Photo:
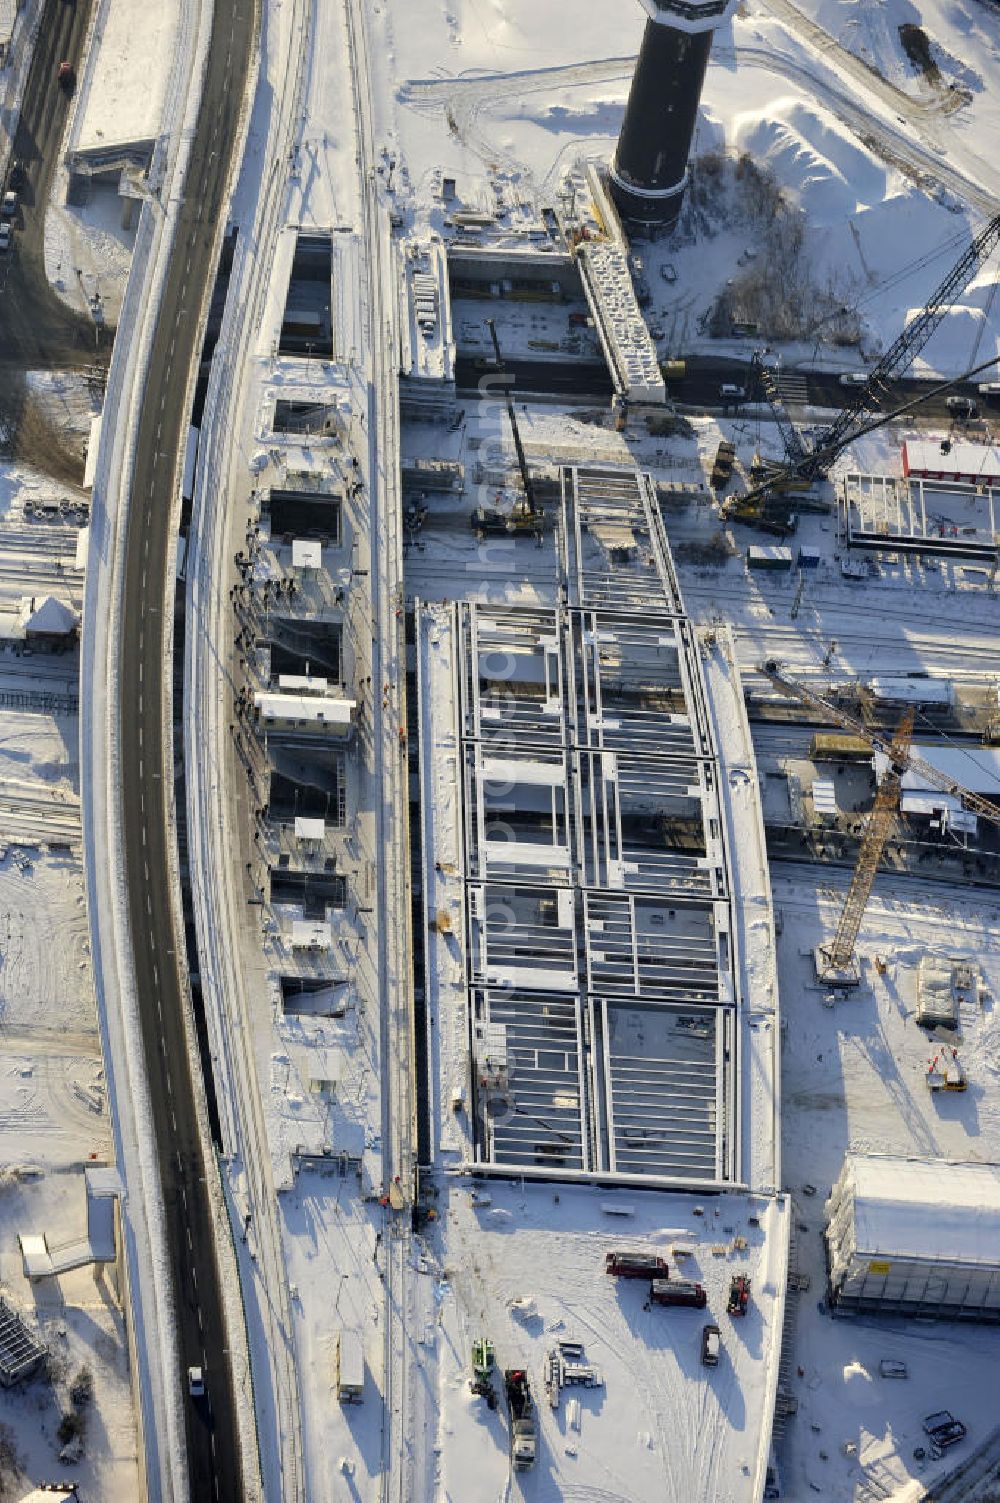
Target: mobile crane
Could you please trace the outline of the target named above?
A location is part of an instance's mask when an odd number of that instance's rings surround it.
[[[511,382],[504,380],[504,394],[507,413],[513,437],[522,489],[521,493],[515,495],[508,509],[499,504],[492,507],[477,507],[472,514],[471,524],[478,537],[504,535],[520,535],[533,536],[540,544],[543,527],[543,511],[538,503],[535,488],[528,469],[511,393]],[[494,348],[497,373],[503,378],[506,372],[494,321],[490,318],[487,322]],[[502,492],[496,497],[498,504],[502,499]]]

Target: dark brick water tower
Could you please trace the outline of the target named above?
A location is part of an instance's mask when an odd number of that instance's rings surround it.
[[[631,221],[669,228],[677,221],[687,180],[687,163],[714,31],[731,15],[736,0],[639,0],[648,16],[610,175],[612,192],[621,214]]]

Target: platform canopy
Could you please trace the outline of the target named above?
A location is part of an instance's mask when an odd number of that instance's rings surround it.
[[[1000,1258],[1000,1165],[911,1159],[892,1156],[854,1157],[850,1162],[857,1253],[957,1263],[996,1264]]]

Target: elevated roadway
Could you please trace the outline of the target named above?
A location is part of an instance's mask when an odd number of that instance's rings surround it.
[[[256,24],[255,0],[215,0],[201,105],[175,225],[175,235],[141,400],[124,556],[123,626],[120,635],[120,802],[132,953],[170,1243],[169,1254],[183,1364],[205,1369],[206,1399],[186,1405],[186,1433],[192,1499],[235,1500],[243,1496],[232,1381],[225,1357],[227,1343],[214,1244],[209,1182],[216,1169],[204,1163],[198,1130],[185,1021],[187,980],[171,902],[175,839],[172,802],[163,781],[173,767],[172,728],[164,719],[165,672],[169,675],[165,626],[173,605],[174,581],[168,572],[175,478],[187,438],[189,374],[197,360],[200,322],[210,294]]]

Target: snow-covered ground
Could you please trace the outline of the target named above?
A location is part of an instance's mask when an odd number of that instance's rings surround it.
[[[79,843],[77,719],[41,708],[45,695],[77,695],[72,659],[39,660],[0,660],[0,1024],[0,1156],[5,1167],[0,1183],[0,1291],[38,1333],[49,1350],[47,1370],[17,1390],[5,1391],[0,1471],[6,1496],[19,1497],[34,1483],[68,1475],[78,1481],[82,1494],[98,1500],[138,1495],[139,1476],[120,1276],[117,1267],[87,1268],[31,1284],[23,1274],[18,1234],[45,1234],[52,1249],[87,1235],[84,1164],[110,1162],[113,1150],[93,989]],[[73,1406],[68,1392],[82,1368],[93,1376],[93,1399],[84,1405],[84,1450],[81,1460],[60,1462],[56,1429]],[[6,555],[0,523],[0,568]],[[15,710],[15,699],[38,707]]]
[[[943,276],[983,219],[1000,201],[1000,172],[983,145],[998,129],[996,38],[976,0],[934,5],[924,17],[941,77],[929,83],[907,61],[896,28],[919,17],[907,0],[872,10],[847,0],[796,8],[785,0],[758,0],[717,35],[702,100],[694,153],[749,152],[805,214],[802,277],[813,287],[859,312],[868,353],[887,344]],[[452,0],[449,4],[381,8],[383,95],[397,95],[394,116],[386,110],[386,133],[398,142],[412,191],[411,214],[439,224],[441,175],[456,177],[459,200],[472,207],[556,202],[563,174],[582,156],[610,156],[619,127],[644,15],[634,0],[575,9],[570,27],[560,7],[505,0],[480,5]],[[679,278],[654,309],[661,323],[671,322],[670,354],[710,347],[696,327],[747,252],[766,258],[766,224],[726,223],[720,213],[709,237],[681,237],[661,252],[674,262]],[[992,271],[987,267],[975,277],[920,358],[923,368],[956,371],[986,357],[1000,340],[1000,312],[994,307]]]
[[[689,1196],[635,1194],[625,1215],[606,1213],[609,1207],[623,1208],[623,1193],[587,1188],[496,1183],[484,1191],[446,1183],[437,1201],[441,1234],[430,1241],[437,1320],[421,1337],[421,1347],[437,1355],[441,1396],[438,1434],[440,1503],[491,1503],[497,1499],[599,1499],[601,1503],[691,1503],[693,1499],[751,1499],[765,1389],[760,1380],[760,1363],[779,1281],[767,1261],[780,1247],[783,1217],[779,1204],[732,1195],[698,1201]],[[538,1409],[540,1438],[536,1466],[522,1476],[510,1471],[506,1408],[502,1396],[496,1413],[470,1391],[472,1341],[483,1335],[495,1343],[499,1391],[504,1368],[526,1367]],[[707,1310],[649,1307],[645,1282],[609,1278],[604,1271],[605,1251],[623,1245],[666,1257],[674,1276],[701,1281],[709,1295]],[[578,1340],[604,1380],[600,1388],[563,1388],[558,1408],[551,1408],[542,1382],[544,1358],[559,1340]],[[752,1277],[754,1306],[745,1320],[732,1320],[724,1311],[733,1272]],[[722,1329],[722,1356],[717,1370],[700,1364],[701,1330],[707,1320]],[[748,1238],[745,1251],[732,1251],[734,1234]],[[691,1255],[675,1262],[677,1246]]]
[[[879,885],[868,909],[859,947],[865,984],[847,1000],[829,1008],[813,978],[811,946],[832,936],[845,887],[826,883],[815,868],[779,869],[773,875],[776,902],[784,917],[785,931],[779,943],[779,974],[786,1019],[783,1055],[783,1131],[785,1180],[795,1199],[798,1268],[811,1276],[811,1288],[797,1297],[791,1354],[796,1376],[791,1387],[800,1404],[783,1450],[785,1484],[790,1497],[804,1497],[811,1488],[830,1498],[900,1497],[909,1477],[930,1483],[986,1438],[996,1424],[992,1376],[1000,1350],[1000,1334],[995,1329],[867,1317],[832,1320],[819,1303],[824,1288],[823,1205],[847,1152],[908,1154],[995,1162],[1000,1152],[1000,1118],[996,1090],[1000,1068],[1000,1023],[996,1002],[1000,980],[999,905],[934,883]],[[970,1081],[965,1095],[932,1094],[923,1078],[935,1045],[915,1023],[917,966],[925,953],[968,961],[984,987],[984,1002],[962,1009],[958,1047]],[[914,1459],[914,1448],[927,1443],[919,1425],[924,1414],[947,1407],[969,1427],[969,1441],[940,1464]],[[911,1377],[905,1382],[882,1380],[877,1367],[883,1357],[905,1360]],[[887,965],[884,975],[875,970],[876,955]]]

